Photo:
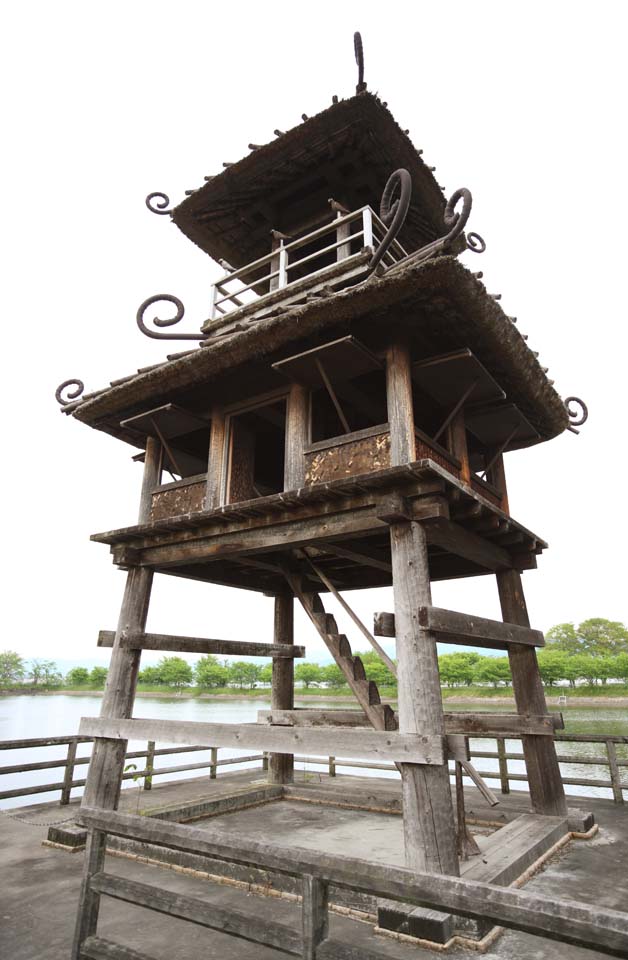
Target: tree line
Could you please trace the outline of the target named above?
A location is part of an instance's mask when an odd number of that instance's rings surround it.
[[[575,688],[578,684],[603,685],[611,681],[628,682],[628,630],[624,624],[595,617],[580,624],[564,623],[551,628],[546,635],[547,645],[537,653],[542,680],[547,687],[566,683]],[[272,663],[221,660],[208,654],[192,665],[180,656],[165,656],[155,665],[147,666],[139,672],[139,684],[179,689],[193,686],[206,689],[232,688],[249,689],[271,684]],[[11,687],[25,682],[42,687],[59,687],[63,686],[103,688],[108,670],[103,667],[85,668],[76,666],[63,677],[54,661],[34,660],[27,663],[14,651],[0,652],[0,687]],[[511,681],[508,657],[482,655],[470,650],[441,654],[438,659],[441,684],[448,687],[488,686],[495,688],[509,685]],[[346,686],[345,677],[335,663],[323,664],[306,661],[295,665],[295,681],[306,689],[320,687],[336,689]],[[363,661],[367,678],[382,687],[396,688],[396,679],[374,651],[358,653]]]

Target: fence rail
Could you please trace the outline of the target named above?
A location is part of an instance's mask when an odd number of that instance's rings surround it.
[[[219,758],[219,748],[203,746],[183,746],[156,748],[155,741],[148,741],[146,750],[128,751],[124,762],[140,759],[146,760],[143,769],[125,770],[123,780],[143,780],[143,790],[151,790],[153,777],[195,770],[209,770],[209,779],[216,779],[219,767],[260,762],[264,771],[268,766],[268,755],[263,753]],[[0,750],[25,749],[67,745],[67,756],[57,759],[0,766],[0,776],[50,769],[64,769],[63,780],[51,783],[26,785],[15,789],[0,791],[0,800],[60,791],[60,805],[69,804],[72,789],[86,785],[86,779],[75,779],[75,768],[89,764],[90,756],[77,757],[78,744],[94,742],[92,737],[68,736],[0,741]],[[625,803],[624,791],[628,791],[628,779],[622,779],[622,768],[628,768],[628,758],[617,757],[617,746],[628,745],[628,736],[613,735],[568,734],[555,734],[556,742],[597,744],[604,745],[605,753],[583,756],[558,753],[558,762],[566,764],[600,766],[608,768],[608,778],[575,777],[562,773],[563,785],[611,789],[615,804]],[[509,769],[508,761],[524,761],[524,753],[508,751],[507,742],[521,740],[514,736],[486,736],[479,738],[467,738],[470,759],[497,760],[497,769],[478,771],[482,777],[499,782],[502,794],[509,794],[511,783],[527,783],[527,774]],[[326,766],[329,776],[336,776],[337,767],[397,772],[394,764],[342,759],[294,755],[295,762]],[[160,767],[155,767],[155,758],[203,751],[210,756],[199,762]],[[495,751],[472,747],[474,741],[495,741]]]

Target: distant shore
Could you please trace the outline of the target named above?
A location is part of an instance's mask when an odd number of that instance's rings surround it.
[[[268,700],[270,696],[270,689],[257,689],[253,691],[247,690],[232,694],[216,693],[198,693],[191,691],[139,691],[135,694],[138,698],[161,699],[189,699],[205,701],[240,701],[244,699],[259,699]],[[568,696],[566,704],[558,704],[559,694],[546,694],[546,700],[549,707],[566,706],[591,706],[628,707],[628,696]],[[494,705],[515,707],[514,697],[493,695],[481,696],[474,694],[466,696],[462,692],[444,697],[443,704],[445,708],[449,704]],[[72,696],[91,696],[102,697],[104,690],[74,689],[29,689],[0,690],[0,697],[20,695],[51,696],[59,695]],[[325,699],[344,704],[356,704],[355,698],[349,694],[338,694],[322,691],[318,693],[295,693],[294,700],[299,703],[315,704]],[[389,700],[394,703],[396,698],[390,696]]]

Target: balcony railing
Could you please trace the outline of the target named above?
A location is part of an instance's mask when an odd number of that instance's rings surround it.
[[[307,288],[344,262],[348,268],[365,249],[373,250],[388,232],[386,227],[369,205],[347,214],[339,214],[329,223],[290,242],[280,239],[276,248],[265,256],[241,268],[224,274],[212,285],[210,320],[214,320],[258,302],[276,291],[298,284]],[[407,253],[400,243],[395,239],[384,256],[383,264],[389,266],[405,258]]]

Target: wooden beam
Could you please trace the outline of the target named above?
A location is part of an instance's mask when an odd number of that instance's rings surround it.
[[[294,705],[294,659],[282,658],[273,658],[271,685],[271,709],[292,709]],[[292,646],[294,642],[294,599],[291,593],[285,592],[274,597],[274,634],[275,646]],[[271,753],[269,760],[269,780],[273,783],[292,783],[294,778],[294,754]]]
[[[207,900],[175,893],[156,886],[101,872],[92,877],[91,888],[101,895],[149,909],[169,916],[178,918],[255,943],[263,944],[294,956],[301,956],[301,938],[298,932],[285,925],[269,920],[256,919],[253,923],[250,913],[220,907],[216,903],[208,904]]]
[[[507,650],[512,645],[520,645],[528,647],[543,646],[545,642],[542,632],[515,624],[502,622],[432,607],[423,607],[418,610],[419,622],[422,628],[434,632],[438,642]],[[391,612],[376,612],[374,616],[374,635],[393,638],[396,634],[395,614]]]
[[[285,521],[262,527],[235,530],[229,533],[216,533],[211,536],[195,540],[145,548],[140,550],[122,548],[119,557],[120,562],[124,562],[125,558],[140,565],[160,568],[183,563],[199,563],[224,557],[268,551],[292,549],[326,540],[378,532],[386,526],[377,518],[375,505],[354,511],[311,517],[301,520],[290,522]]]
[[[546,738],[524,737],[522,741],[531,800],[534,812],[555,816],[565,816],[567,809],[561,774],[553,741]],[[548,712],[535,649],[528,646],[512,645],[509,649],[509,661],[517,710],[521,714],[543,714]],[[516,569],[497,573],[497,583],[502,613],[506,621],[529,627],[529,619],[520,574]]]
[[[422,628],[436,633],[438,642],[447,642],[505,649],[511,644],[521,644],[540,647],[545,645],[543,632],[518,625],[465,614],[431,606],[419,607],[419,622]]]
[[[128,649],[143,650],[173,651],[200,654],[211,654],[233,656],[254,656],[292,659],[305,657],[305,647],[283,644],[196,638],[180,636],[137,632],[128,634],[121,641],[121,646]],[[112,631],[99,631],[98,647],[112,647],[115,635]]]
[[[507,736],[516,738],[524,734],[529,735],[553,736],[555,729],[564,729],[564,722],[561,714],[550,714],[534,716],[521,716],[517,714],[487,713],[445,712],[444,717],[446,735],[461,734],[480,737],[485,736]],[[362,710],[332,709],[327,710],[307,709],[291,709],[287,710],[275,709],[258,711],[257,718],[259,723],[304,727],[314,726],[327,727],[366,727],[370,723]]]
[[[373,896],[429,907],[583,947],[612,956],[625,958],[628,954],[628,913],[568,900],[551,898],[534,892],[430,873],[423,873],[386,864],[371,863],[364,870],[364,861],[304,849],[252,840],[242,841],[231,835],[227,839],[221,830],[90,808],[83,805],[78,815],[84,825],[114,835],[207,857],[233,861],[294,876],[308,875]]]
[[[312,556],[328,555],[335,556],[353,561],[357,564],[369,567],[389,573],[392,573],[392,564],[384,559],[381,559],[376,556],[342,546],[335,543],[325,543],[323,547],[310,548]]]
[[[284,485],[285,492],[303,487],[305,480],[305,462],[304,449],[310,439],[310,391],[299,383],[292,383],[286,401]]]
[[[220,506],[223,500],[226,429],[226,417],[223,409],[215,406],[211,412],[211,427],[207,474],[207,483],[205,499],[205,510],[212,510]]]
[[[133,739],[160,742],[202,745],[287,753],[303,752],[328,757],[330,747],[329,732],[323,729],[315,729],[262,726],[258,724],[227,724],[151,719],[81,718],[79,732],[83,735],[119,740]],[[400,762],[441,767],[445,764],[445,742],[442,736],[403,735],[392,731],[360,730],[340,730],[333,739],[334,754],[345,758]]]
[[[425,524],[427,539],[428,544],[437,546],[449,553],[459,556],[482,567],[496,571],[512,567],[512,559],[507,551],[482,537],[445,518],[435,518]]]

